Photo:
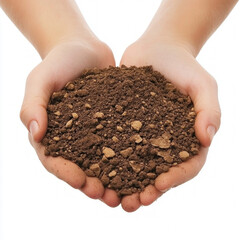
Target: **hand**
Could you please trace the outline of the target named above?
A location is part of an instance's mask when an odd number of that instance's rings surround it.
[[[35,149],[39,158],[46,169],[50,172],[69,184],[74,188],[79,189],[88,196],[95,199],[102,198],[103,201],[110,206],[117,206],[120,202],[115,191],[108,189],[105,190],[99,179],[87,177],[83,171],[75,164],[60,157],[55,158],[51,157],[46,157],[44,154],[44,147],[40,142],[45,134],[47,127],[47,115],[46,108],[51,95],[55,91],[60,90],[67,82],[79,76],[82,71],[86,68],[98,67],[101,68],[115,65],[114,59],[111,51],[104,43],[97,41],[88,42],[81,40],[77,41],[75,40],[61,43],[52,49],[42,62],[29,74],[26,85],[26,90],[20,116],[22,121],[29,131],[29,138],[32,145]]]
[[[128,66],[134,65],[139,66],[152,65],[154,69],[159,71],[179,89],[182,93],[190,96],[193,101],[197,115],[195,125],[195,131],[197,136],[200,141],[202,146],[198,155],[187,161],[172,168],[166,173],[161,174],[155,181],[155,186],[148,186],[142,193],[129,196],[125,196],[122,200],[122,207],[127,211],[134,211],[142,205],[149,205],[169,189],[177,186],[191,179],[199,173],[206,160],[207,153],[213,137],[218,129],[220,124],[220,109],[218,101],[217,89],[217,85],[214,79],[200,66],[191,53],[187,46],[170,40],[156,40],[152,37],[143,37],[127,48],[122,57],[121,64]]]

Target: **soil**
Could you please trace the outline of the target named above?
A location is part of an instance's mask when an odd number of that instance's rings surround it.
[[[47,107],[48,117],[48,128],[42,143],[45,147],[45,154],[55,157],[61,156],[75,163],[90,177],[98,177],[105,187],[113,189],[121,196],[143,191],[146,186],[154,183],[156,177],[169,170],[169,168],[189,159],[199,152],[200,144],[195,135],[194,126],[196,114],[190,97],[182,94],[158,72],[153,70],[152,66],[140,67],[130,67],[122,66],[103,69],[96,68],[84,71],[80,77],[68,83],[62,90],[53,93]]]

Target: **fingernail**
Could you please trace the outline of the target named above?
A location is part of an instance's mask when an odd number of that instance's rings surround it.
[[[207,131],[208,134],[211,141],[212,141],[213,138],[216,132],[216,131],[215,127],[211,126],[208,126]]]
[[[29,126],[29,131],[32,137],[34,137],[37,132],[38,132],[39,128],[38,123],[34,120],[32,121],[31,122]]]

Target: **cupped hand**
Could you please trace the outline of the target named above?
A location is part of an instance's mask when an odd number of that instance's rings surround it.
[[[40,143],[45,134],[47,127],[47,115],[46,108],[52,93],[59,90],[68,82],[79,76],[83,69],[97,67],[101,68],[115,65],[114,57],[110,49],[103,43],[99,41],[95,41],[90,43],[85,41],[80,40],[78,41],[74,40],[61,43],[54,47],[38,66],[30,73],[27,79],[24,99],[20,115],[22,121],[29,131],[29,138],[32,145],[35,149],[39,158],[44,166],[48,171],[69,184],[74,188],[79,189],[88,196],[95,199],[100,199],[110,206],[115,207],[121,202],[117,195],[113,190],[105,189],[99,179],[87,177],[83,171],[75,164],[60,157],[56,158],[44,155],[44,146]]]
[[[197,114],[195,125],[195,132],[202,146],[198,155],[187,161],[172,168],[166,173],[161,174],[155,181],[155,186],[148,186],[142,193],[124,197],[121,203],[123,208],[127,211],[134,211],[142,205],[148,205],[153,202],[165,192],[171,188],[175,187],[191,179],[197,175],[203,166],[206,160],[208,149],[214,136],[220,125],[220,109],[218,101],[217,84],[213,77],[204,70],[196,60],[188,47],[183,44],[168,40],[157,40],[153,38],[141,38],[128,47],[125,51],[121,60],[121,64],[128,66],[134,65],[139,66],[152,65],[154,69],[159,71],[179,89],[182,93],[190,96],[194,104],[195,110]]]

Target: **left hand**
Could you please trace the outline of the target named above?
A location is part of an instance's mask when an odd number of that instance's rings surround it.
[[[198,155],[187,161],[169,169],[169,171],[158,176],[155,182],[155,186],[149,185],[143,192],[124,197],[121,202],[123,208],[127,211],[134,211],[142,205],[148,205],[153,202],[165,192],[171,188],[175,187],[191,179],[197,175],[203,166],[206,160],[208,149],[214,136],[220,125],[220,109],[218,101],[217,84],[213,77],[206,72],[195,59],[187,47],[182,44],[172,41],[161,40],[156,41],[151,38],[140,39],[127,48],[122,57],[121,64],[128,66],[134,65],[139,66],[152,65],[154,69],[160,72],[178,88],[182,93],[190,96],[194,104],[195,110],[197,114],[195,125],[195,132],[202,146]]]

